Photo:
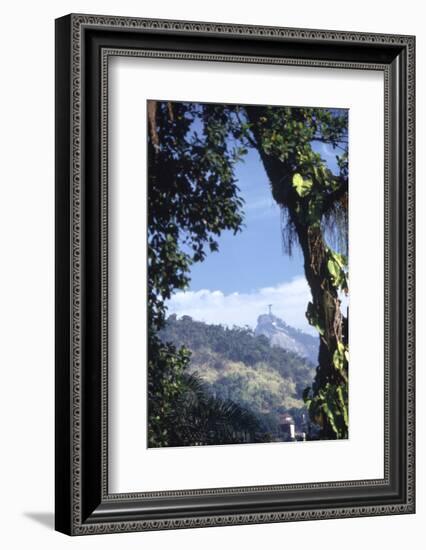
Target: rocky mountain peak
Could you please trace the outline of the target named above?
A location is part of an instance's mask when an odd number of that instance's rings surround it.
[[[281,319],[271,313],[263,314],[258,317],[257,324],[255,331],[255,335],[262,335],[268,338],[272,346],[276,346],[289,351],[296,353],[302,357],[306,358],[315,364],[317,360],[319,343],[319,339],[311,336],[290,326]]]

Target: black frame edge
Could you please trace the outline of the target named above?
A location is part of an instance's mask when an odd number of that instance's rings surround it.
[[[70,176],[71,172],[70,159],[70,125],[71,79],[70,75],[71,57],[71,16],[65,16],[55,21],[55,529],[66,534],[71,534],[71,432],[70,428],[71,416],[70,389],[70,304],[71,297],[70,286]]]
[[[333,500],[333,490],[329,494],[331,502],[324,504],[325,512],[321,518],[314,515],[322,505],[303,506],[303,497],[299,510],[306,510],[306,516],[297,512],[293,518],[290,510],[298,510],[297,505],[282,514],[274,510],[284,510],[284,504],[262,507],[260,494],[236,499],[234,509],[222,499],[222,508],[211,509],[215,499],[193,497],[182,503],[179,511],[167,513],[171,500],[161,498],[143,502],[120,494],[118,499],[103,499],[101,483],[100,404],[99,336],[97,332],[99,284],[96,273],[99,260],[99,213],[97,207],[100,189],[83,189],[83,222],[90,233],[82,232],[84,259],[82,274],[83,340],[89,339],[95,344],[86,349],[83,341],[82,398],[82,438],[81,489],[77,503],[73,500],[72,455],[71,398],[72,384],[70,339],[72,322],[70,309],[71,293],[70,263],[72,259],[70,217],[72,206],[71,195],[71,84],[72,80],[71,63],[72,29],[73,21],[89,20],[81,39],[90,57],[97,61],[104,38],[97,40],[102,33],[122,35],[129,48],[135,41],[134,29],[94,28],[89,16],[70,15],[56,21],[56,248],[56,518],[56,529],[67,534],[89,534],[135,530],[170,529],[214,525],[240,524],[398,513],[415,513],[414,501],[407,504],[407,427],[404,415],[406,410],[407,346],[407,260],[406,255],[408,231],[406,192],[403,186],[407,179],[407,128],[404,114],[407,110],[407,52],[409,44],[414,47],[414,37],[403,37],[404,44],[388,45],[386,52],[378,52],[376,61],[388,61],[392,84],[391,119],[402,132],[392,132],[392,151],[398,151],[393,159],[392,218],[396,222],[389,232],[398,256],[390,263],[393,267],[391,287],[398,289],[394,314],[391,322],[393,335],[403,335],[402,340],[395,343],[393,364],[397,361],[401,366],[397,368],[391,385],[392,401],[394,405],[392,423],[399,433],[391,445],[391,484],[376,491],[375,496],[365,500],[364,491],[360,491],[360,499],[356,505],[342,498]],[[88,105],[81,138],[89,148],[97,149],[99,106],[99,95],[90,82],[95,72],[82,57],[80,61],[82,86],[82,110]],[[150,29],[142,32],[144,41],[149,34],[162,49],[169,43],[171,35],[182,38],[182,51],[194,40],[190,31],[163,31]],[[99,178],[99,167],[90,154],[86,166],[91,180]],[[82,523],[73,525],[73,509],[77,505],[80,509]],[[267,53],[269,37],[256,37],[257,43]],[[228,42],[238,49],[238,38],[229,31]],[[373,513],[362,513],[362,505],[378,507]],[[217,35],[214,40],[206,42],[207,51],[214,51]],[[242,25],[232,25],[232,29],[249,27]],[[235,514],[232,523],[226,514]],[[330,506],[339,511],[334,517]],[[308,45],[305,39],[301,52]],[[227,26],[222,24],[211,24],[216,27]],[[313,31],[326,34],[333,31]],[[350,38],[344,46],[350,48]],[[89,373],[88,364],[95,367]],[[118,48],[120,38],[113,44]],[[349,58],[355,54],[347,50]],[[323,48],[325,57],[329,50]],[[237,514],[244,514],[239,521]]]

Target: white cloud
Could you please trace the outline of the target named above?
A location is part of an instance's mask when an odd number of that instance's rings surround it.
[[[247,219],[252,221],[261,219],[267,217],[275,216],[279,216],[280,209],[276,202],[270,197],[263,197],[256,200],[248,202],[244,205],[244,211],[247,217]]]
[[[194,319],[208,323],[217,324],[245,326],[255,327],[258,315],[268,312],[268,304],[272,304],[272,312],[290,325],[316,336],[315,330],[308,323],[305,316],[307,305],[311,298],[310,290],[304,277],[297,277],[292,280],[273,287],[267,287],[255,290],[248,293],[237,293],[225,294],[219,290],[211,290],[205,289],[197,291],[177,292],[168,303],[168,311],[179,316],[188,315]]]

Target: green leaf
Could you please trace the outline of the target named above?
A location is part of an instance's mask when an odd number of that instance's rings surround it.
[[[333,357],[333,364],[336,369],[340,371],[343,368],[344,364],[344,354],[338,349],[337,348],[334,352]]]
[[[344,423],[346,427],[347,428],[349,424],[348,413],[347,401],[345,399],[343,394],[343,390],[341,386],[338,386],[336,390],[337,395],[341,410],[342,410],[343,417]]]
[[[332,278],[332,280],[333,286],[337,287],[340,285],[341,275],[341,269],[337,262],[335,261],[333,257],[331,257],[327,262],[327,268]]]
[[[335,288],[341,288],[347,295],[348,291],[348,285],[347,274],[345,273],[344,266],[347,265],[347,258],[344,256],[329,249],[328,250],[329,258],[327,262],[327,268],[331,276],[332,283]]]
[[[299,173],[295,173],[292,179],[292,182],[293,186],[297,193],[300,197],[304,197],[308,195],[311,189],[313,184],[312,180],[307,179],[305,180]]]
[[[332,411],[329,406],[329,402],[324,402],[321,408],[326,415],[329,423],[331,427],[337,436],[339,436],[339,430],[337,426],[336,425],[334,416]]]
[[[339,265],[342,269],[343,268],[346,266],[347,266],[347,257],[342,254],[335,252],[331,252],[335,260]]]

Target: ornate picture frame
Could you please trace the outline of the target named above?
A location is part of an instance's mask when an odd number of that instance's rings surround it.
[[[414,320],[415,50],[415,37],[407,36],[209,23],[71,14],[56,20],[56,446],[56,530],[71,535],[78,535],[197,527],[415,513],[414,388]],[[384,479],[181,490],[122,493],[110,493],[108,487],[108,194],[108,60],[114,56],[218,61],[380,71],[384,76],[384,138],[385,280],[384,470]]]

